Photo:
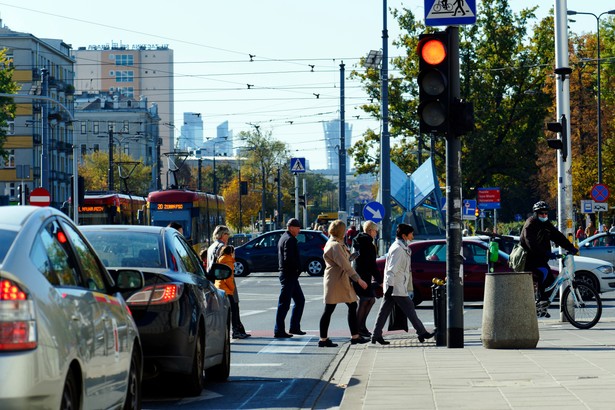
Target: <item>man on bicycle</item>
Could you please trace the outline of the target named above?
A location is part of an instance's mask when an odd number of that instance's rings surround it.
[[[527,252],[526,264],[525,266],[527,271],[531,271],[536,277],[538,281],[539,296],[537,302],[537,306],[541,308],[548,306],[548,295],[545,291],[554,281],[554,277],[551,275],[548,263],[549,259],[553,259],[555,256],[551,249],[551,242],[573,254],[578,252],[577,248],[549,221],[548,214],[550,208],[548,204],[542,200],[533,205],[533,215],[528,218],[525,222],[520,235],[520,241],[521,245]]]

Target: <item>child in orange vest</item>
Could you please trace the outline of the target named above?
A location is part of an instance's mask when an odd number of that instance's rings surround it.
[[[235,258],[234,247],[231,245],[225,245],[220,250],[217,262],[229,266],[233,272],[229,278],[222,280],[215,280],[215,286],[219,289],[224,290],[229,300],[231,307],[231,319],[233,331],[231,336],[236,339],[242,339],[252,336],[246,333],[240,319],[239,310],[239,303],[235,301],[234,294],[235,290],[234,269]]]

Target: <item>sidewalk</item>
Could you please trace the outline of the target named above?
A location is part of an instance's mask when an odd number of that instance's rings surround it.
[[[340,410],[373,409],[490,409],[615,409],[615,319],[602,320],[591,330],[579,330],[569,324],[549,319],[539,321],[540,341],[535,349],[487,349],[482,346],[480,329],[465,330],[464,335],[464,348],[435,347],[435,342],[420,344],[416,338],[408,333],[389,335],[390,346],[368,345],[343,347],[341,354],[345,355],[332,376],[331,383],[342,387],[347,386],[340,406]]]

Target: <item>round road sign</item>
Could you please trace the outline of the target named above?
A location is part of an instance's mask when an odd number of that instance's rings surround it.
[[[51,200],[50,193],[44,188],[40,187],[33,190],[30,195],[30,205],[45,207],[50,205]]]
[[[609,190],[607,186],[603,184],[596,184],[592,187],[591,191],[591,195],[592,199],[596,202],[605,202],[608,200],[609,196]]]

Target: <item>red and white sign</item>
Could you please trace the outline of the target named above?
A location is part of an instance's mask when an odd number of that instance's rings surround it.
[[[30,195],[30,205],[45,207],[50,205],[51,201],[50,193],[44,188],[40,187],[33,190]]]
[[[500,188],[478,188],[477,191],[477,196],[478,202],[483,203],[491,203],[500,202]]]

